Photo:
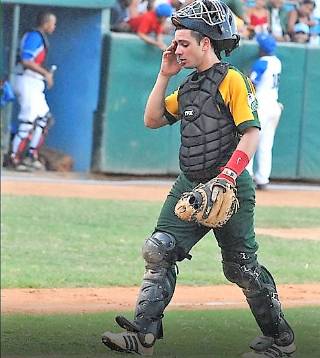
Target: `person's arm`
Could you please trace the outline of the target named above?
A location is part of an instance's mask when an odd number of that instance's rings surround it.
[[[139,37],[141,39],[147,43],[148,44],[152,45],[161,49],[161,50],[165,50],[167,48],[166,44],[162,41],[158,39],[158,36],[156,39],[151,36],[146,34],[142,32],[138,32],[137,34]]]
[[[33,31],[25,34],[25,35],[22,41],[20,57],[21,57],[21,63],[24,69],[29,69],[45,77],[45,79],[49,88],[53,86],[53,73],[48,70],[41,64],[36,62],[36,57],[40,49],[44,46],[43,39],[39,31]]]
[[[49,71],[41,65],[38,64],[32,60],[22,60],[21,62],[23,66],[25,69],[29,69],[38,73],[44,76],[48,86],[48,88],[51,88],[53,85],[53,73]]]
[[[259,140],[259,135],[260,125],[257,114],[257,102],[253,85],[247,77],[235,70],[229,70],[228,74],[220,86],[219,90],[232,115],[234,121],[241,136],[240,140],[235,150],[221,172],[218,177],[226,180],[232,184],[235,185],[237,177],[243,172],[256,151]]]
[[[168,84],[170,77],[163,75],[159,73],[154,86],[149,96],[146,106],[144,116],[144,122],[145,126],[151,128],[156,129],[168,124],[168,120],[164,117],[165,109],[165,94]]]
[[[288,13],[287,24],[287,31],[289,35],[293,34],[294,32],[294,26],[298,18],[297,10],[293,10]]]
[[[222,171],[217,177],[222,178],[235,185],[237,177],[243,172],[253,156],[257,148],[259,140],[259,128],[255,127],[250,127],[245,130],[234,152]]]
[[[259,59],[255,61],[253,65],[251,70],[250,79],[254,85],[255,87],[260,82],[263,75],[267,68],[268,64],[268,62],[260,58]]]
[[[145,108],[144,119],[145,126],[151,128],[159,128],[170,123],[165,116],[165,95],[168,84],[171,77],[176,74],[181,70],[181,66],[177,62],[175,53],[176,47],[175,41],[172,41],[171,45],[169,46],[163,54],[162,59],[161,67],[154,86],[150,94]]]

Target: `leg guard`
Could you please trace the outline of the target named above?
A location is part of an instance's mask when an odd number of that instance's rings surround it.
[[[30,142],[30,148],[29,148],[31,156],[36,159],[38,159],[38,152],[40,148],[43,144],[48,133],[49,128],[51,127],[53,122],[53,118],[50,112],[49,112],[43,117],[38,117],[35,122],[35,126],[32,138]]]
[[[229,254],[223,254],[223,268],[225,276],[228,280],[236,284],[241,287],[256,321],[264,335],[275,338],[278,345],[287,345],[293,342],[294,335],[292,330],[286,321],[281,310],[281,305],[278,296],[275,283],[269,271],[263,266],[258,264],[256,254],[239,253]]]
[[[25,121],[21,121],[19,125],[18,130],[16,134],[13,139],[12,146],[12,153],[14,157],[20,160],[29,142],[30,138],[33,128],[33,123],[31,122]]]
[[[176,240],[172,235],[162,232],[156,232],[151,237],[146,240],[142,253],[146,263],[146,269],[136,305],[135,317],[134,321],[140,328],[140,332],[145,333],[152,333],[155,338],[162,338],[162,322],[163,312],[165,308],[169,303],[173,295],[176,283],[176,273],[175,269],[176,255]]]

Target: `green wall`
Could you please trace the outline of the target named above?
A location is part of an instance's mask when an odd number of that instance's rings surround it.
[[[144,107],[157,75],[161,58],[160,50],[147,45],[133,35],[111,33],[106,37],[104,47],[101,70],[100,96],[97,110],[94,116],[95,128],[93,144],[92,171],[131,174],[178,174],[179,124],[153,130],[144,127],[143,120]],[[288,44],[279,46],[278,55],[284,65],[280,86],[280,100],[285,107],[276,135],[274,149],[272,178],[320,180],[320,141],[318,135],[320,131],[320,48],[310,48],[299,45]],[[227,60],[239,68],[245,73],[249,73],[250,66],[258,53],[257,45],[245,41]],[[175,89],[188,72],[184,71],[170,82],[169,93]]]

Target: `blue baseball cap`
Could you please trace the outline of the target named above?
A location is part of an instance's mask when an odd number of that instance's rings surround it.
[[[173,8],[170,4],[166,3],[163,3],[159,5],[155,8],[156,15],[159,17],[171,17],[171,16],[173,12]]]
[[[276,40],[275,39],[272,35],[265,33],[261,33],[256,36],[256,40],[261,50],[265,53],[269,55],[271,55],[274,53],[277,46]]]

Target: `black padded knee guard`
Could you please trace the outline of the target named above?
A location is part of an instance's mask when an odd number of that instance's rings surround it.
[[[139,331],[144,334],[152,333],[155,338],[162,338],[162,322],[163,312],[165,308],[169,303],[173,295],[176,282],[176,272],[175,268],[176,254],[176,240],[172,235],[162,232],[155,232],[151,237],[147,239],[144,245],[142,253],[146,263],[146,270],[144,275],[142,284],[137,301],[135,315],[134,323],[139,327]]]
[[[223,255],[223,268],[225,276],[228,280],[236,284],[241,287],[256,321],[264,335],[272,337],[276,339],[286,341],[290,344],[293,340],[293,332],[283,316],[281,309],[281,305],[278,296],[275,283],[271,274],[266,268],[258,263],[255,254],[237,253],[232,255],[228,254]]]

